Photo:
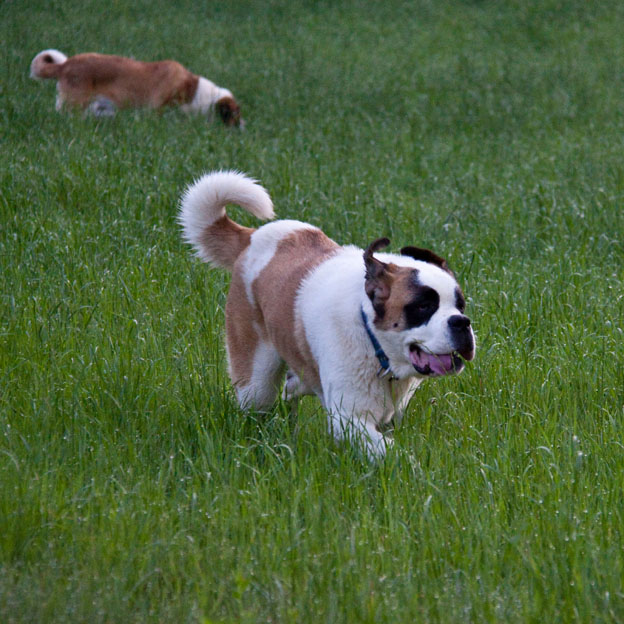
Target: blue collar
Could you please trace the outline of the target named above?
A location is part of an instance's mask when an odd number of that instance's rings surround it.
[[[367,317],[364,311],[363,307],[361,307],[361,316],[365,329],[375,351],[375,355],[380,363],[380,368],[377,374],[379,377],[383,377],[389,374],[391,375],[389,379],[391,380],[396,378],[392,373],[388,357],[370,328]]]

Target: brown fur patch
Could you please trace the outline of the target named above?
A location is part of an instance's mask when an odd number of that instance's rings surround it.
[[[163,106],[177,106],[190,103],[193,99],[197,90],[199,82],[199,77],[190,73],[182,80],[177,88],[170,91],[170,97],[163,104]]]
[[[234,386],[239,387],[248,385],[251,380],[253,371],[253,355],[258,345],[260,338],[254,326],[261,328],[262,319],[260,315],[248,301],[244,283],[239,271],[233,273],[225,309],[226,335],[229,358],[231,380]]]
[[[256,229],[242,226],[233,221],[226,215],[216,221],[202,232],[200,243],[210,254],[213,262],[217,265],[231,270],[240,254],[249,244],[251,235]]]
[[[199,79],[180,64],[174,61],[143,62],[122,57],[89,53],[72,56],[62,65],[58,80],[60,94],[70,106],[85,108],[97,95],[111,100],[118,108],[131,107],[141,107],[158,108],[169,105],[185,103],[193,99]]]
[[[302,282],[311,271],[335,252],[340,247],[319,230],[304,229],[293,233],[281,240],[272,259],[255,280],[252,287],[253,294],[262,315],[263,325],[269,339],[289,366],[308,387],[320,389],[319,373],[302,328],[295,315],[294,305],[298,291]]]
[[[406,321],[403,313],[405,306],[413,299],[415,292],[414,274],[416,270],[406,267],[400,267],[392,263],[385,265],[386,269],[382,278],[388,289],[388,293],[383,302],[383,314],[379,313],[376,308],[376,317],[374,321],[375,326],[382,330],[390,330],[401,331],[406,328]]]

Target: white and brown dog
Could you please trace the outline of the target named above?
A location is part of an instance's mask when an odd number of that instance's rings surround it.
[[[256,229],[240,226],[226,215],[225,205],[235,203],[262,220],[274,217],[272,202],[265,189],[241,173],[225,171],[206,174],[184,192],[179,217],[185,239],[193,245],[200,259],[233,271],[226,307],[226,333],[230,375],[241,407],[264,409],[273,405],[288,366],[283,394],[286,399],[306,394],[316,394],[329,414],[329,426],[335,437],[360,440],[369,455],[384,455],[389,439],[379,430],[392,419],[398,419],[421,380],[459,372],[474,357],[475,343],[462,292],[445,261],[428,250],[405,246],[399,254],[375,253],[389,244],[388,238],[376,240],[365,251],[352,246],[340,246],[315,226],[294,220],[278,220]]]
[[[97,114],[114,114],[116,108],[149,108],[158,109],[169,106],[180,106],[184,111],[201,113],[210,116],[216,113],[227,126],[243,126],[238,104],[230,91],[216,85],[206,78],[193,74],[178,62],[170,60],[151,62],[143,62],[123,57],[93,53],[78,54],[69,58],[59,50],[47,49],[36,55],[31,64],[30,76],[37,79],[57,79],[56,109],[60,110],[65,106],[82,110],[89,110]]]

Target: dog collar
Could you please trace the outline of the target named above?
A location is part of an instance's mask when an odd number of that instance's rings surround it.
[[[390,367],[390,363],[388,357],[370,328],[367,317],[364,311],[363,307],[361,307],[361,317],[367,334],[375,351],[375,355],[380,363],[380,368],[377,375],[382,378],[389,374],[390,374],[389,381],[396,379]]]

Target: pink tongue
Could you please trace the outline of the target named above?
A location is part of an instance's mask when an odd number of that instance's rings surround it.
[[[453,365],[452,356],[449,354],[431,354],[420,351],[412,351],[410,354],[410,359],[413,365],[417,366],[418,368],[425,369],[428,367],[436,374],[443,375],[449,372],[453,369]]]

